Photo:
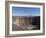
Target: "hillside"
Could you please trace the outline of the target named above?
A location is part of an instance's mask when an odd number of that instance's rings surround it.
[[[13,20],[12,18],[13,24],[13,30],[23,30],[23,28],[26,28],[24,30],[35,30],[40,29],[40,16],[12,16]],[[26,29],[29,27],[31,29]],[[32,27],[33,27],[33,28],[32,29]]]

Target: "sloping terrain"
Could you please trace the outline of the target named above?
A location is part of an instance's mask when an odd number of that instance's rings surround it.
[[[29,16],[13,16],[12,19],[13,17],[12,22],[13,22],[12,25],[12,30],[14,31],[17,30],[15,31],[22,30],[39,30],[40,28],[40,16],[31,16],[33,17]]]

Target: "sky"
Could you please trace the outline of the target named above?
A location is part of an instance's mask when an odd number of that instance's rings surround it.
[[[36,8],[32,7],[34,8],[30,7],[12,7],[12,16],[40,16],[40,8]]]

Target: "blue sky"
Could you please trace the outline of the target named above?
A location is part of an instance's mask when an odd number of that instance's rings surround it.
[[[12,16],[40,16],[40,8],[36,8],[28,7],[12,7]]]

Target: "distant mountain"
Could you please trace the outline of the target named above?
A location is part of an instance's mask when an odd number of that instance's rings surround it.
[[[28,17],[40,17],[38,16],[11,16],[14,17],[19,17],[17,18],[21,17],[19,18]]]

